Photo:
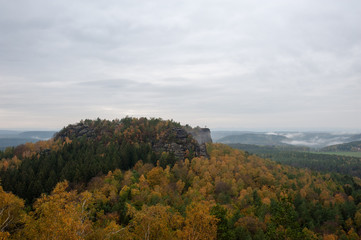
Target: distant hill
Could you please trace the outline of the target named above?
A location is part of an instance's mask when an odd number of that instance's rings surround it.
[[[236,143],[250,144],[265,145],[286,145],[283,141],[288,140],[285,136],[269,134],[264,134],[244,133],[246,134],[238,135],[233,135],[224,137],[218,140],[218,142],[227,143],[225,144]]]
[[[328,146],[356,141],[361,141],[361,134],[340,133],[324,132],[288,132],[284,131],[280,132],[254,132],[220,131],[212,131],[213,138],[216,142],[228,144],[240,143],[241,144],[251,144],[267,146],[283,146],[287,145],[300,146],[305,146],[316,149],[320,149]]]
[[[10,135],[19,134],[19,131],[9,130],[0,130],[0,136],[6,135]]]
[[[23,132],[6,130],[0,130],[0,150],[3,150],[8,147],[19,146],[17,145],[23,144],[27,142],[36,142],[40,140],[47,140],[53,137],[56,132],[54,131],[27,131]]]
[[[240,135],[248,133],[253,133],[255,132],[247,131],[216,131],[212,130],[211,134],[213,141],[218,142],[218,140],[223,138],[227,136],[236,135]]]
[[[47,140],[54,136],[54,134],[57,132],[53,131],[25,131],[27,132],[22,132],[17,135],[24,137],[37,139],[42,140]]]
[[[284,145],[279,146],[273,145],[265,145],[265,146],[249,144],[243,144],[238,143],[234,144],[226,144],[233,148],[238,149],[249,152],[250,153],[258,154],[262,154],[277,153],[281,151],[288,152],[309,152],[311,149],[309,147],[305,146]],[[258,155],[264,158],[269,158],[269,155]]]
[[[349,140],[352,141],[361,141],[361,134],[356,134],[351,137],[350,138]]]
[[[332,145],[321,149],[320,151],[329,152],[341,152],[345,151],[350,152],[361,152],[361,141],[353,141],[355,142],[351,142],[342,144]]]
[[[22,138],[18,137],[10,138],[6,137],[8,138],[0,138],[0,150],[3,150],[7,148],[7,147],[11,147],[16,146],[23,144],[27,142],[35,142],[40,140],[29,138]]]

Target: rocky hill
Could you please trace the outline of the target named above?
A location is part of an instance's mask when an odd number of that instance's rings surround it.
[[[94,120],[85,120],[78,123],[69,125],[57,133],[53,139],[33,144],[28,143],[9,150],[0,161],[0,179],[3,183],[3,187],[30,201],[44,192],[48,192],[61,180],[67,179],[73,184],[85,183],[97,175],[105,174],[116,169],[127,170],[133,167],[140,160],[146,164],[158,165],[164,167],[168,165],[173,166],[177,161],[199,157],[208,157],[205,143],[212,142],[209,129],[185,127],[176,122],[159,119],[135,118],[126,118],[112,121],[98,119]]]
[[[161,132],[155,132],[142,126],[138,126],[149,122],[145,117],[140,119],[132,119],[129,127],[124,127],[126,120],[101,123],[102,127],[97,126],[93,121],[86,120],[76,124],[69,125],[55,135],[55,140],[76,139],[86,139],[90,141],[103,136],[110,138],[123,134],[120,132],[138,131],[135,135],[141,139],[133,139],[141,142],[150,142],[153,150],[157,153],[167,152],[168,153],[173,153],[178,160],[187,157],[186,151],[193,152],[195,156],[207,156],[205,145],[207,143],[211,143],[212,139],[208,128],[198,128],[185,127],[173,122],[165,121],[167,124]],[[157,119],[158,125],[163,120]]]

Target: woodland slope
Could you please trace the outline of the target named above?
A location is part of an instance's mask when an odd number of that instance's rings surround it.
[[[203,156],[198,151],[199,145],[189,134],[185,139],[182,125],[170,121],[126,118],[118,121],[85,121],[79,124],[69,126],[59,133],[54,140],[26,145],[1,152],[1,160],[0,215],[0,239],[189,239],[359,239],[361,235],[361,187],[359,178],[335,174],[323,174],[303,169],[298,169],[258,157],[222,144],[207,143],[207,155]],[[35,181],[51,190],[25,196],[27,201],[8,191],[12,180],[17,187],[25,189]],[[181,159],[167,150],[182,149],[174,146],[180,133],[182,146],[187,146]],[[55,174],[54,183],[46,183],[50,176],[43,177],[51,167]],[[34,171],[33,180],[28,180],[26,173]],[[117,147],[126,153],[118,157]]]

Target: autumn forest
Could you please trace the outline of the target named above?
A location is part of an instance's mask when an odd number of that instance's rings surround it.
[[[185,239],[190,240],[235,239],[361,239],[361,179],[354,176],[332,172],[320,172],[301,167],[290,166],[221,144],[211,143],[199,144],[190,133],[198,130],[169,120],[126,117],[120,120],[84,120],[76,124],[65,127],[50,140],[10,147],[0,152],[0,239]]]

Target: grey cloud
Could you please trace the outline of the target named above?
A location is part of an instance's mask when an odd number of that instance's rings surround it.
[[[361,3],[357,0],[345,1],[261,1],[210,0],[184,1],[67,1],[58,2],[41,0],[35,1],[0,1],[0,101],[0,128],[10,127],[12,116],[29,116],[29,122],[33,122],[34,116],[45,117],[48,125],[67,124],[85,117],[120,117],[124,113],[130,113],[136,116],[143,114],[170,118],[196,125],[207,125],[211,127],[235,127],[300,126],[321,127],[329,117],[335,119],[325,124],[335,127],[357,127],[361,119],[359,111],[361,83],[360,75],[361,63],[361,31],[359,27]]]
[[[131,87],[138,86],[138,84],[133,81],[128,80],[124,79],[112,79],[108,80],[103,80],[91,81],[79,82],[75,84],[81,87],[95,88],[100,89],[98,88],[109,90],[114,89],[112,90],[121,89],[127,89]]]

